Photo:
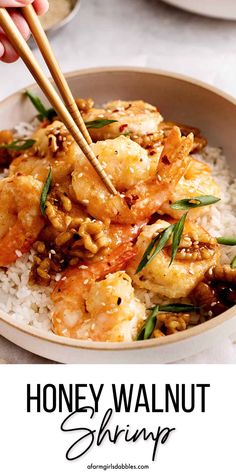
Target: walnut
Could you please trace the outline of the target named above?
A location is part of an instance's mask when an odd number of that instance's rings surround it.
[[[228,265],[221,266],[217,265],[208,270],[205,275],[204,280],[199,283],[192,292],[191,296],[196,304],[201,307],[204,314],[208,314],[210,316],[216,316],[220,314],[236,304],[236,269],[233,269]]]

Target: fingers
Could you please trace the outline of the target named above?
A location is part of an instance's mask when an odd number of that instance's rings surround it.
[[[0,60],[3,55],[5,51],[4,48],[3,44],[0,42]]]
[[[15,61],[18,59],[18,55],[6,37],[3,33],[0,33],[0,37],[1,45],[3,48],[3,53],[0,60],[6,63],[10,63]]]
[[[21,14],[17,11],[12,11],[14,12],[10,12],[10,15],[18,29],[24,38],[25,39],[27,40],[29,38],[30,34],[30,30],[28,24]]]
[[[21,7],[25,6],[33,2],[33,0],[1,0],[0,3],[0,7],[10,8]]]
[[[0,6],[8,8],[17,7],[22,7],[27,5],[33,3],[35,10],[38,15],[42,15],[48,10],[49,6],[48,0],[0,0]],[[16,61],[18,59],[18,55],[7,38],[2,30],[0,28],[0,60],[4,62],[9,63]],[[30,35],[30,31],[27,23],[21,14],[16,10],[11,10],[10,8],[9,12],[12,18],[23,37],[27,40]]]
[[[10,63],[15,61],[18,57],[18,55],[9,41],[3,32],[0,32],[0,40],[1,44],[0,51],[0,57],[3,62]],[[24,18],[23,18],[19,12],[13,10],[10,14],[14,22],[22,35],[26,40],[28,39],[30,35],[30,31],[27,23]]]
[[[33,3],[35,10],[38,15],[43,15],[48,10],[49,6],[48,0],[35,0]]]

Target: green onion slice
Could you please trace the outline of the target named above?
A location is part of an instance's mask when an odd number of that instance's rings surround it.
[[[144,253],[136,271],[136,275],[138,273],[151,262],[154,258],[164,247],[168,241],[174,230],[175,224],[173,224],[169,226],[164,230],[157,235],[151,242]]]
[[[236,245],[236,237],[219,237],[218,236],[217,241],[219,244],[232,246]]]
[[[38,112],[38,118],[41,122],[42,121],[46,119],[50,121],[57,115],[56,111],[52,108],[46,109],[42,102],[41,102],[40,98],[32,94],[28,91],[26,91],[25,94],[30,100]]]
[[[166,312],[166,313],[170,312],[177,313],[181,313],[198,312],[200,309],[200,307],[192,305],[193,304],[185,304],[177,303],[175,304],[159,305],[153,306],[155,307],[150,308],[151,312],[150,316],[149,316],[145,322],[145,323],[137,337],[137,340],[145,340],[150,338],[155,328],[156,323],[159,311],[160,312]]]
[[[144,253],[135,273],[138,273],[151,262],[154,258],[165,246],[169,240],[173,233],[173,240],[172,245],[171,258],[169,266],[172,264],[176,255],[181,239],[184,228],[185,221],[188,213],[185,213],[178,222],[170,225],[164,230],[157,235],[151,242]]]
[[[8,144],[4,144],[0,145],[0,149],[19,150],[25,150],[31,148],[36,141],[32,139],[17,139],[19,140],[12,141],[12,142]]]
[[[101,119],[96,119],[96,120],[85,122],[85,124],[88,129],[92,128],[97,129],[101,128],[115,122],[117,122],[117,120]]]
[[[175,304],[159,305],[159,311],[166,312],[183,313],[188,312],[192,312],[199,311],[200,309],[200,307],[192,305],[193,304],[185,304],[177,303]]]
[[[170,207],[177,210],[186,210],[199,207],[210,205],[218,202],[221,199],[211,195],[204,195],[200,196],[179,200],[171,204]]]
[[[48,195],[52,182],[52,171],[51,166],[45,183],[41,194],[40,203],[40,207],[42,215],[45,215],[46,207],[46,202]]]
[[[174,226],[173,234],[172,249],[171,254],[171,258],[169,266],[171,265],[176,255],[181,239],[184,228],[184,227],[187,214],[186,212]]]
[[[236,267],[236,255],[232,260],[230,265],[232,269],[235,269]]]
[[[159,305],[156,305],[152,310],[151,314],[147,319],[142,329],[138,335],[137,340],[144,340],[149,339],[153,332],[156,324],[157,316],[159,309]]]

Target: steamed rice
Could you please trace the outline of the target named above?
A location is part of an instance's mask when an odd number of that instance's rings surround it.
[[[30,254],[24,255],[8,268],[0,270],[0,311],[10,316],[12,320],[38,328],[44,331],[49,331],[51,327],[50,315],[53,305],[50,298],[50,293],[53,287],[28,287],[28,280],[33,260],[33,250]],[[227,165],[226,159],[222,154],[221,149],[208,146],[203,152],[195,157],[205,161],[211,166],[213,175],[215,179],[221,187],[221,201],[215,205],[209,206],[209,213],[200,218],[200,223],[214,236],[231,236],[235,234],[236,230],[236,179],[232,178],[230,170]],[[145,290],[138,289],[136,292],[137,297],[143,301],[148,309],[153,304],[162,302],[155,293]],[[22,123],[15,129],[16,135],[26,137],[32,134],[34,130],[34,125],[26,123]],[[222,246],[222,263],[229,263],[236,254],[236,247],[226,246]],[[196,319],[192,318],[192,324],[198,321],[199,315]],[[2,173],[1,178],[5,177],[7,173]]]

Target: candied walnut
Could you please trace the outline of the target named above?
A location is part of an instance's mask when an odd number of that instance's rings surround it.
[[[146,149],[151,148],[156,144],[159,143],[161,143],[164,137],[164,132],[161,130],[158,131],[154,133],[150,133],[145,135],[139,136],[136,135],[131,133],[130,136],[131,139],[141,146]]]
[[[208,259],[213,257],[215,253],[215,244],[209,244],[198,242],[196,243],[198,244],[192,244],[188,247],[179,247],[176,254],[176,260],[193,261],[200,261]],[[169,247],[165,250],[168,252],[169,256],[171,255],[171,248]]]
[[[94,102],[92,98],[82,99],[83,98],[78,98],[76,99],[76,103],[78,107],[78,108],[81,112],[86,113],[93,108],[94,104]]]
[[[169,314],[165,313],[158,313],[156,327],[153,334],[154,337],[159,337],[165,335],[173,334],[179,331],[181,331],[186,330],[190,320],[190,315],[188,314],[179,314],[173,313]]]
[[[8,149],[0,149],[0,167],[2,168],[6,167],[8,168],[12,160],[13,159],[12,154]],[[11,131],[7,130],[3,130],[1,131],[0,132],[0,146],[6,144],[10,144],[13,140],[13,135]]]
[[[159,338],[165,336],[165,334],[159,329],[155,329],[153,333],[153,337],[155,338]]]
[[[229,265],[222,266],[218,265],[210,268],[206,273],[203,281],[198,284],[192,292],[191,296],[196,304],[202,307],[203,313],[212,316],[216,316],[230,308],[236,304],[236,269],[232,269]]]
[[[236,269],[231,268],[229,265],[224,265],[222,266],[218,265],[211,268],[207,271],[206,276],[207,280],[212,280],[224,282],[233,283],[236,287]]]

